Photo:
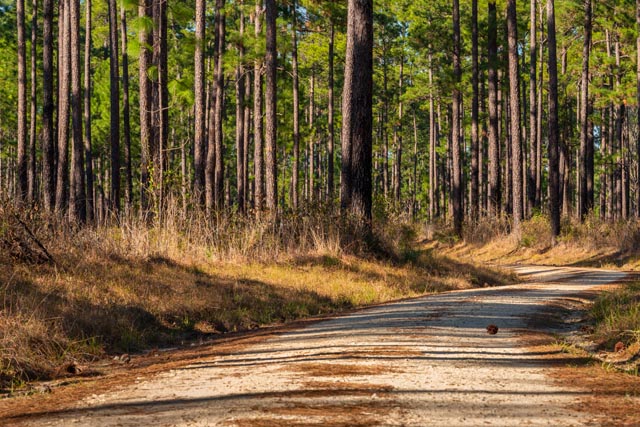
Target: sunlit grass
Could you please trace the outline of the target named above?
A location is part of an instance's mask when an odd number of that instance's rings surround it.
[[[0,388],[39,378],[51,378],[64,362],[97,358],[112,352],[135,352],[154,346],[165,346],[220,333],[246,330],[307,317],[335,313],[371,304],[449,290],[510,283],[515,277],[499,271],[449,259],[427,249],[419,249],[414,245],[416,233],[409,224],[392,222],[383,229],[376,226],[371,244],[359,241],[350,225],[322,215],[285,217],[276,229],[266,221],[224,220],[218,224],[167,217],[162,223],[149,225],[137,219],[123,220],[119,226],[107,225],[77,229],[65,223],[36,216],[30,220],[31,227],[56,262],[46,262],[38,258],[37,249],[7,212],[0,212],[0,240],[20,243],[0,253]]]
[[[464,240],[453,243],[446,243],[446,236],[438,236],[429,244],[442,252],[459,259],[472,259],[478,261],[499,264],[521,263],[566,266],[566,265],[630,270],[640,270],[640,222],[635,220],[612,222],[601,221],[594,215],[588,217],[583,223],[565,218],[562,223],[562,232],[555,247],[551,245],[551,234],[548,218],[543,215],[537,215],[523,222],[519,235],[510,232],[510,225],[507,218],[483,219],[477,224],[466,229]]]
[[[614,290],[602,293],[592,306],[590,313],[596,324],[595,333],[603,339],[610,345],[618,341],[622,341],[628,347],[634,344],[640,343],[640,282],[634,282],[625,284]]]

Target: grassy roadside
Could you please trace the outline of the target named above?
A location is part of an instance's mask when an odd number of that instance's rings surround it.
[[[640,357],[640,281],[634,281],[624,284],[616,289],[602,293],[596,300],[590,310],[590,316],[594,322],[595,326],[593,335],[600,344],[600,347],[609,351],[616,351],[620,362],[626,363],[628,361],[635,362],[636,370],[640,360],[636,360]]]
[[[168,346],[214,334],[245,330],[320,314],[334,313],[371,304],[449,290],[510,283],[515,277],[503,272],[453,260],[428,250],[416,250],[412,245],[415,237],[410,227],[398,226],[375,231],[376,245],[384,249],[377,253],[349,249],[359,244],[347,231],[312,218],[287,219],[276,233],[261,224],[225,224],[224,229],[207,229],[164,222],[161,227],[152,227],[132,221],[122,223],[119,227],[108,226],[78,229],[36,216],[23,219],[12,212],[0,212],[0,389],[13,389],[31,380],[54,378],[67,362],[93,360],[115,353],[139,351],[157,346]]]
[[[551,237],[549,221],[544,215],[537,215],[523,222],[519,236],[509,232],[509,223],[506,218],[484,219],[477,225],[466,229],[464,239],[459,241],[451,238],[449,233],[445,232],[434,233],[427,246],[456,259],[467,260],[471,259],[496,265],[518,263],[559,266],[592,267],[632,271],[640,271],[640,222],[634,220],[614,222],[604,222],[593,216],[588,217],[583,224],[574,220],[563,219],[561,235],[556,246],[551,246]]]
[[[640,222],[634,220],[611,223],[599,221],[596,217],[588,217],[584,223],[566,220],[562,224],[562,232],[557,245],[552,247],[549,222],[546,217],[538,215],[522,223],[520,235],[509,233],[509,224],[505,218],[485,220],[466,231],[464,241],[456,241],[446,232],[433,233],[433,238],[423,243],[425,247],[462,262],[473,260],[479,262],[496,265],[520,263],[538,265],[590,267],[629,271],[640,271]],[[640,281],[631,281],[620,285],[599,295],[590,307],[589,315],[593,330],[586,328],[584,339],[597,343],[597,352],[604,355],[615,364],[624,365],[626,370],[635,371],[640,364]],[[624,350],[615,352],[616,344]]]

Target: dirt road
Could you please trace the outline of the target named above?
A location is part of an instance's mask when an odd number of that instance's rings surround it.
[[[526,284],[447,293],[376,307],[311,325],[247,347],[239,353],[207,359],[145,379],[103,395],[95,395],[78,403],[76,408],[29,421],[29,425],[81,426],[160,426],[173,425],[196,426],[291,426],[308,425],[339,426],[400,425],[423,426],[535,425],[576,426],[594,422],[594,415],[572,409],[574,403],[586,393],[567,384],[560,385],[546,374],[548,363],[559,356],[550,350],[538,350],[530,345],[531,333],[547,328],[553,312],[548,303],[577,296],[584,291],[622,279],[625,273],[565,268],[523,267],[515,269],[528,278]],[[496,335],[487,335],[486,328],[490,323],[500,327]]]

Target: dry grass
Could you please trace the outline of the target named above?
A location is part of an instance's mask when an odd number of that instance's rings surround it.
[[[602,344],[603,349],[612,350],[617,342],[622,342],[625,349],[635,350],[631,355],[637,355],[640,342],[640,282],[635,281],[624,284],[613,290],[602,293],[596,300],[590,310],[590,315],[595,324],[594,334]]]
[[[276,226],[266,221],[220,219],[216,223],[169,215],[152,226],[133,218],[125,219],[117,226],[109,225],[81,228],[35,213],[28,214],[5,207],[0,210],[0,388],[13,388],[25,381],[53,377],[60,366],[72,360],[85,361],[112,353],[137,351],[154,346],[170,345],[228,331],[239,331],[320,314],[333,313],[365,305],[441,291],[507,283],[514,277],[493,270],[451,260],[428,251],[416,251],[412,245],[415,234],[409,226],[401,225],[373,231],[366,242],[356,238],[357,232],[351,225],[335,217],[300,215],[283,218]],[[47,249],[47,256],[37,242]]]
[[[503,218],[482,220],[479,224],[466,230],[464,241],[447,242],[445,237],[430,241],[429,245],[454,258],[499,264],[507,264],[521,262],[531,264],[594,267],[640,271],[640,224],[637,220],[621,221],[612,223],[601,221],[596,216],[590,216],[582,223],[564,218],[562,225],[562,233],[556,246],[551,246],[551,235],[548,217],[537,215],[523,223],[519,236],[509,232],[510,226],[507,220]]]

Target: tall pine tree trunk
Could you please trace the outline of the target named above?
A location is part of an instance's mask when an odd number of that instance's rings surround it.
[[[398,84],[398,120],[394,131],[395,149],[396,147],[394,167],[394,199],[397,204],[401,203],[402,174],[402,164],[403,142],[403,121],[404,107],[402,99],[404,74],[404,59],[403,54],[401,54],[400,61],[400,72]]]
[[[204,205],[206,142],[206,114],[205,95],[206,87],[205,83],[204,60],[204,55],[206,44],[205,38],[206,18],[206,0],[196,0],[195,9],[195,43],[194,66],[194,180],[193,190],[194,196],[194,201],[199,205]]]
[[[254,206],[258,216],[263,209],[264,197],[264,158],[263,135],[262,88],[262,62],[259,56],[258,44],[256,44],[256,48],[254,64],[254,130],[254,173],[255,177],[254,186]],[[262,0],[256,0],[254,19],[255,31],[255,36],[257,40],[261,35]]]
[[[72,138],[71,186],[70,203],[70,217],[72,221],[76,221],[82,223],[86,222],[86,209],[84,155],[84,146],[82,130],[82,122],[83,106],[81,93],[80,50],[80,5],[79,0],[70,0],[70,40],[71,80]]]
[[[614,143],[612,147],[617,155],[616,163],[614,168],[615,180],[616,208],[615,219],[625,219],[624,204],[624,186],[622,178],[624,165],[623,140],[623,132],[625,112],[625,107],[623,103],[620,103],[615,106],[615,136]],[[621,83],[621,64],[620,41],[615,41],[615,90],[619,90]]]
[[[243,152],[244,156],[243,158],[244,166],[244,177],[245,199],[244,203],[247,210],[252,205],[253,197],[249,183],[249,179],[250,171],[249,167],[250,151],[251,127],[251,107],[249,101],[251,98],[251,89],[252,81],[248,66],[245,70],[245,86],[244,84],[245,93],[244,97],[245,103],[243,110],[244,124],[244,148]]]
[[[327,150],[328,161],[327,166],[327,195],[329,203],[333,205],[334,191],[334,146],[335,142],[334,127],[334,46],[335,30],[333,20],[331,20],[330,27],[328,62],[329,69],[328,72],[328,86],[329,91],[328,98],[328,133],[329,131]]]
[[[69,170],[68,147],[69,116],[70,108],[69,98],[70,90],[70,62],[71,58],[70,45],[70,0],[62,0],[59,4],[59,66],[58,77],[59,81],[58,94],[58,143],[57,148],[58,158],[56,180],[56,211],[61,214],[66,213],[68,207],[69,189]]]
[[[488,141],[489,171],[488,188],[489,210],[489,215],[495,215],[499,214],[501,207],[501,200],[500,155],[499,127],[498,114],[498,80],[497,69],[498,65],[497,52],[497,29],[496,6],[495,1],[490,0],[488,4],[488,18],[489,22],[488,45],[488,100],[489,122]]]
[[[541,5],[539,9],[540,32],[539,47],[539,56],[540,68],[538,82],[539,80],[537,97],[536,132],[537,136],[536,145],[536,169],[535,184],[536,188],[535,203],[536,207],[542,206],[542,168],[543,158],[542,153],[543,125],[543,100],[544,78],[544,12],[545,8]]]
[[[153,39],[152,63],[156,67],[155,78],[152,82],[151,99],[151,143],[150,150],[153,161],[153,190],[155,202],[155,211],[159,216],[163,215],[165,202],[164,173],[166,166],[166,151],[168,147],[168,101],[167,20],[167,5],[165,1],[156,0],[152,1]]]
[[[94,185],[91,122],[91,95],[92,91],[91,76],[91,59],[92,37],[92,20],[91,13],[92,9],[91,0],[85,0],[85,40],[84,63],[84,142],[85,168],[86,204],[87,220],[93,223],[95,216]]]
[[[307,188],[308,192],[307,197],[309,203],[312,203],[315,199],[315,146],[316,130],[314,127],[316,111],[315,110],[315,71],[312,67],[310,78],[309,91],[309,111],[308,116],[309,134],[307,163],[307,175],[308,179]]]
[[[219,212],[224,206],[225,197],[224,190],[224,158],[223,135],[223,113],[224,91],[224,77],[223,56],[225,48],[225,24],[226,18],[224,9],[225,5],[225,0],[216,0],[216,11],[214,49],[215,55],[215,87],[214,126],[215,149],[214,198],[214,207]]]
[[[110,208],[113,214],[118,215],[120,210],[120,127],[119,118],[120,114],[119,101],[119,70],[117,22],[117,6],[115,0],[108,0],[109,18],[109,38],[110,60],[110,136],[111,158],[111,175]]]
[[[20,202],[26,202],[28,195],[28,172],[27,149],[27,94],[26,87],[27,83],[26,66],[25,15],[25,0],[17,0],[17,6],[16,10],[17,22],[18,78],[18,105],[17,118],[18,122],[17,137],[17,162],[18,184],[18,194]]]
[[[529,215],[531,215],[536,206],[536,182],[537,160],[537,145],[538,139],[537,130],[537,81],[537,25],[536,0],[530,0],[530,28],[529,39],[530,43],[529,48],[530,53],[529,76],[529,163],[527,187],[527,198]]]
[[[342,210],[366,221],[371,221],[372,195],[372,180],[371,176],[372,154],[372,101],[373,79],[373,0],[348,0],[347,43],[342,114],[342,155],[341,188],[341,206]]]
[[[293,44],[292,49],[292,66],[293,88],[293,164],[291,185],[292,187],[292,204],[294,209],[298,209],[299,197],[299,184],[298,180],[299,170],[299,157],[300,135],[299,110],[300,106],[298,62],[297,33],[297,18],[296,1],[294,0],[292,6],[292,40]]]
[[[417,211],[417,190],[418,174],[417,170],[418,166],[418,128],[415,107],[412,109],[413,135],[414,142],[413,149],[413,159],[412,190],[411,207],[411,211],[412,219],[415,219]]]
[[[235,70],[236,121],[236,174],[237,196],[238,209],[241,213],[245,212],[245,189],[244,185],[245,181],[244,177],[245,173],[244,164],[244,135],[245,131],[244,124],[244,103],[245,87],[244,68],[243,64],[244,58],[244,47],[242,39],[244,35],[244,15],[241,11],[239,19],[239,42],[237,47],[238,51],[238,63]],[[242,2],[239,6],[242,7]]]
[[[55,201],[55,157],[54,134],[53,118],[54,114],[53,83],[54,76],[53,67],[53,28],[54,0],[43,0],[43,119],[42,130],[43,152],[43,197],[45,209],[50,212],[54,211]]]
[[[516,0],[509,0],[507,8],[508,57],[510,93],[510,132],[512,144],[511,147],[512,195],[512,201],[513,225],[515,233],[519,231],[520,223],[523,218],[523,191],[522,168],[522,145],[520,123],[520,98],[519,94],[518,61]]]
[[[437,175],[437,155],[436,151],[437,137],[436,129],[435,110],[433,88],[433,59],[431,51],[429,53],[429,85],[430,89],[429,94],[429,174],[429,217],[431,221],[434,221],[436,215],[438,203],[437,196]]]
[[[557,236],[560,234],[560,197],[559,164],[559,144],[558,111],[558,80],[555,23],[555,7],[554,0],[547,0],[548,66],[549,81],[548,86],[549,100],[548,133],[549,189],[549,207],[552,236],[552,243],[555,244]]]
[[[37,109],[37,28],[37,0],[32,0],[31,46],[31,78],[30,107],[30,134],[28,162],[28,192],[27,199],[32,204],[36,203],[37,181],[37,170],[36,155],[37,131],[36,127]]]
[[[384,146],[383,183],[384,195],[387,199],[390,190],[389,157],[389,144],[388,119],[389,115],[388,84],[388,69],[387,57],[388,53],[387,48],[387,44],[383,39],[383,59],[382,57],[383,65],[383,132]]]
[[[132,209],[133,199],[133,183],[131,155],[130,105],[129,96],[129,61],[127,49],[127,34],[126,11],[123,5],[120,12],[121,36],[122,62],[123,114],[124,157],[125,165],[126,182],[125,193],[125,199],[128,209]]]
[[[265,63],[266,71],[265,94],[265,115],[266,119],[265,138],[265,142],[266,160],[265,164],[266,174],[266,206],[272,216],[277,214],[277,92],[276,88],[277,78],[277,50],[276,37],[277,29],[276,25],[277,13],[277,6],[275,0],[266,0],[265,14],[266,18],[266,46]]]
[[[593,157],[594,153],[593,140],[589,135],[589,125],[588,121],[589,107],[589,59],[591,44],[591,19],[592,9],[591,0],[583,0],[584,4],[584,35],[582,57],[582,67],[580,101],[580,143],[579,170],[579,210],[578,215],[581,220],[584,220],[586,216],[593,208]]]
[[[637,115],[638,123],[640,123],[640,0],[636,0],[636,27],[638,31],[638,34],[636,42],[637,52],[637,74],[636,78],[637,82],[637,100],[638,104]],[[640,218],[640,131],[637,136],[636,145],[637,160],[636,167],[636,177],[638,182],[638,186],[636,190],[636,218]]]
[[[455,234],[461,237],[464,216],[462,180],[462,162],[460,138],[461,131],[460,122],[462,95],[460,88],[461,80],[461,57],[459,0],[453,0],[453,80],[452,109],[451,134],[452,148],[451,152],[452,158],[452,192],[451,196],[453,212],[453,219]]]
[[[470,200],[471,216],[472,220],[476,220],[479,212],[479,177],[480,171],[479,156],[480,152],[479,143],[479,77],[478,40],[478,0],[472,0],[472,89],[473,93],[471,109],[471,177]]]
[[[142,28],[139,31],[140,54],[139,52],[139,104],[140,126],[141,171],[141,206],[143,214],[146,215],[151,207],[150,199],[152,195],[150,185],[152,167],[151,136],[151,111],[152,107],[151,92],[151,83],[148,74],[148,69],[150,65],[150,53],[147,47],[152,44],[151,35],[146,29]],[[151,11],[151,0],[140,0],[138,11],[139,18],[149,19]]]

